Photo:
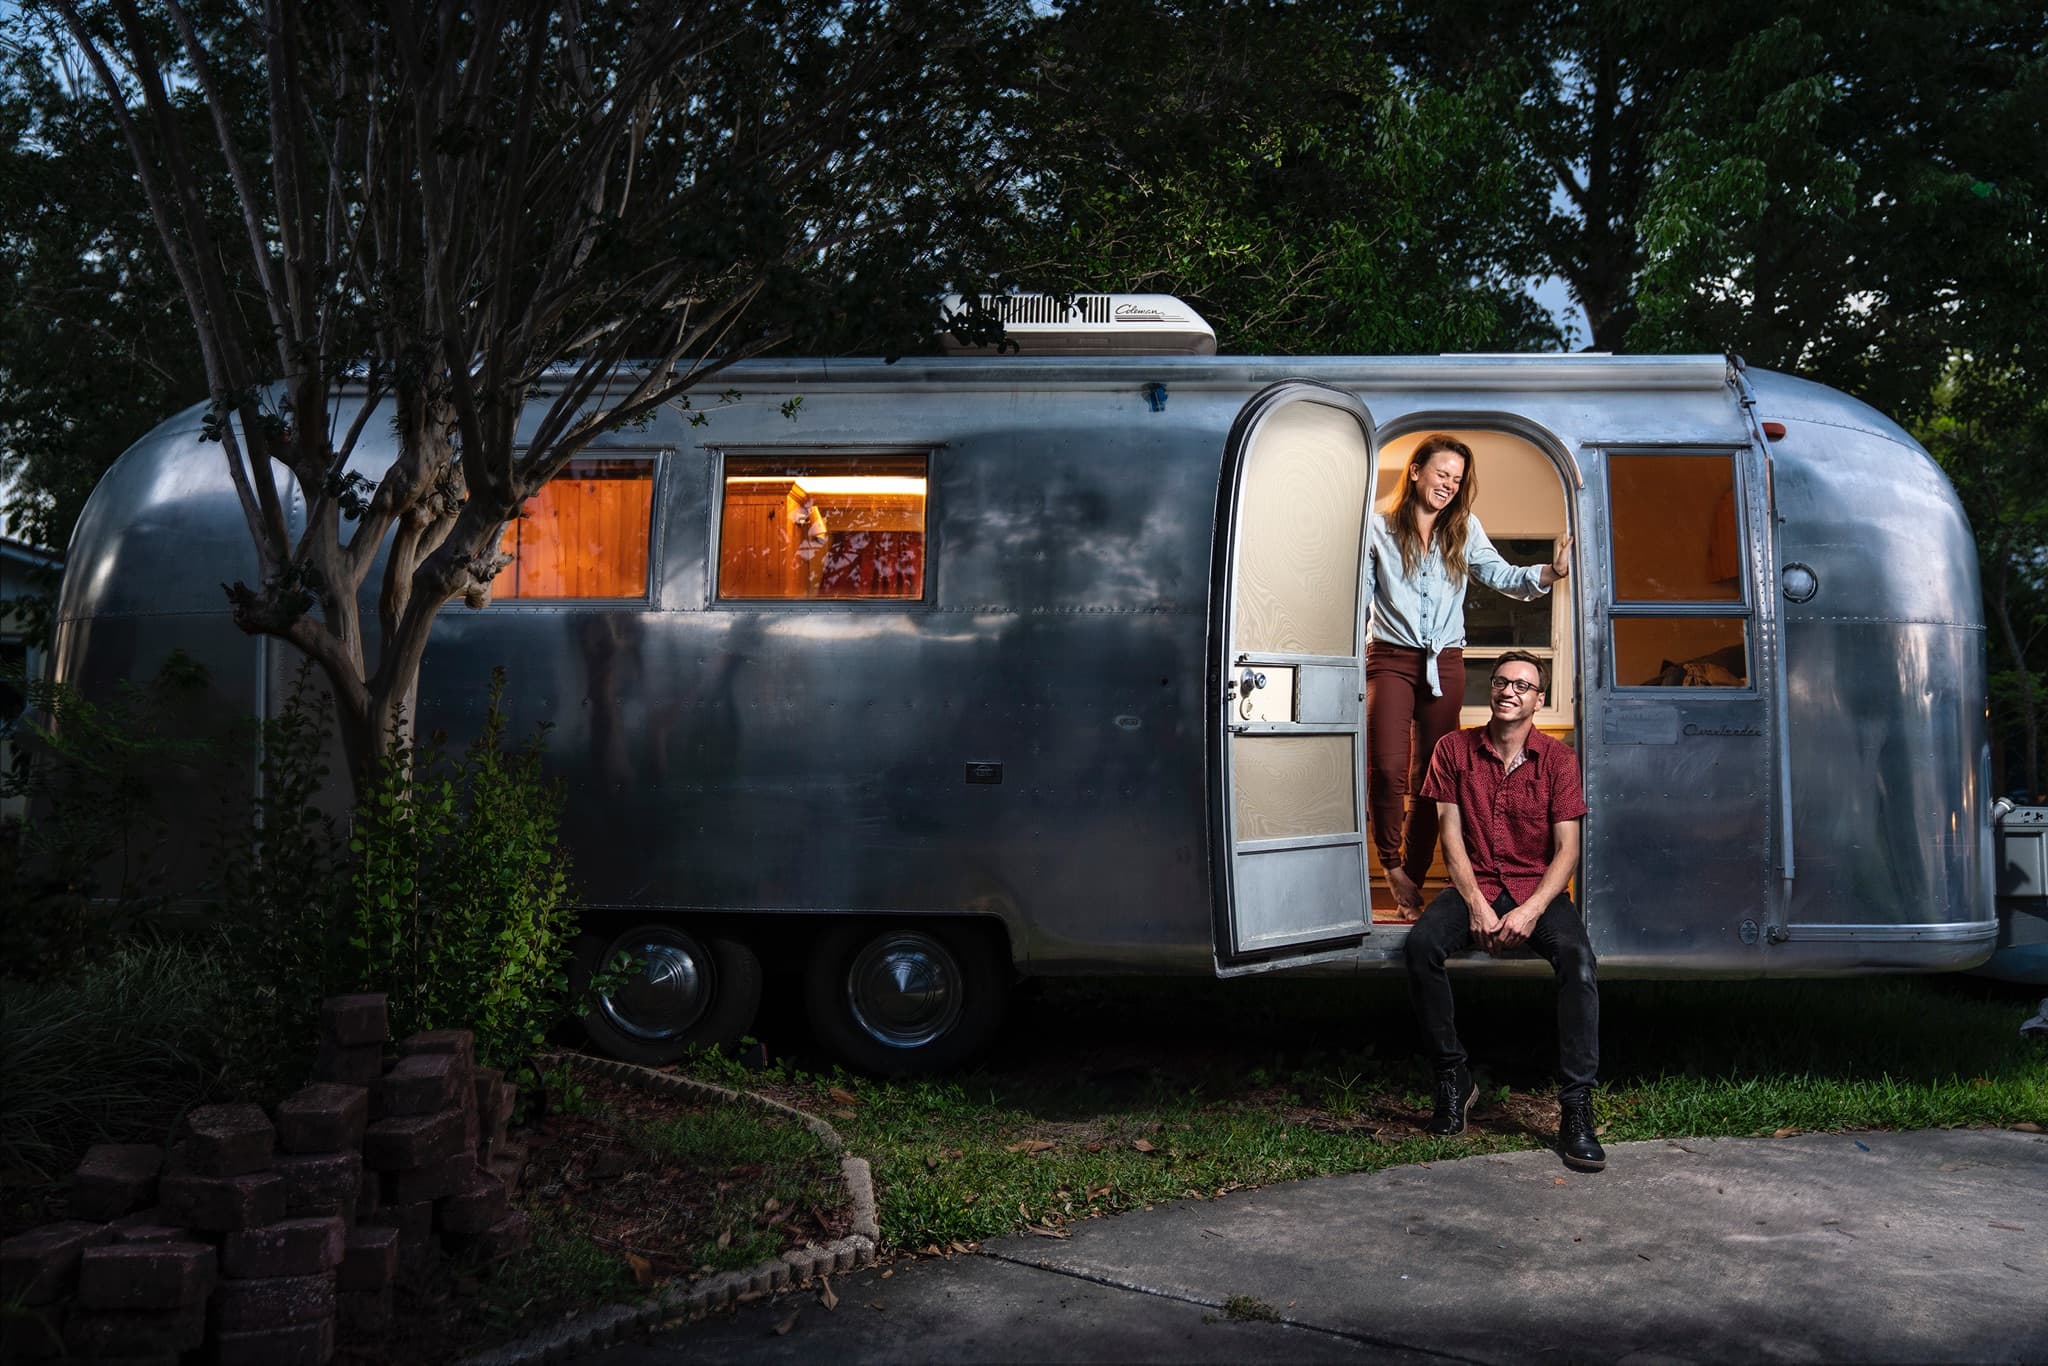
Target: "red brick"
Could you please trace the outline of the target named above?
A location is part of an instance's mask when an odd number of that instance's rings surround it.
[[[113,1236],[105,1224],[81,1221],[66,1221],[40,1227],[0,1242],[0,1298],[28,1305],[46,1304],[68,1293],[74,1285],[80,1256],[86,1249],[106,1243]]]
[[[274,1171],[231,1177],[165,1176],[160,1188],[163,1210],[171,1220],[202,1231],[219,1232],[273,1223],[285,1216],[285,1183]]]
[[[80,1258],[78,1305],[91,1310],[177,1310],[204,1303],[216,1280],[216,1252],[210,1245],[186,1241],[120,1243],[87,1249]]]
[[[165,1157],[163,1149],[155,1145],[127,1144],[99,1144],[88,1149],[73,1177],[69,1200],[70,1211],[75,1219],[110,1220],[152,1204]]]
[[[384,1074],[379,1084],[386,1116],[420,1115],[458,1107],[458,1082],[463,1080],[459,1057],[444,1053],[417,1053],[400,1057]]]
[[[90,1358],[163,1356],[199,1347],[207,1332],[204,1302],[173,1310],[98,1310],[74,1309],[67,1317],[64,1332],[65,1342],[73,1354]]]
[[[397,1231],[402,1243],[408,1239],[424,1239],[431,1235],[434,1211],[432,1202],[385,1203],[374,1215],[367,1217],[361,1227],[387,1227]]]
[[[440,1227],[451,1233],[462,1235],[480,1235],[491,1229],[508,1211],[509,1197],[504,1184],[493,1176],[478,1172],[458,1190],[437,1203],[437,1219]]]
[[[394,1228],[398,1234],[398,1258],[401,1274],[413,1274],[430,1265],[438,1254],[439,1246],[433,1235],[434,1204],[430,1201],[407,1203],[387,1203],[374,1215],[369,1217],[368,1224]]]
[[[424,1201],[436,1201],[452,1195],[465,1188],[478,1172],[475,1159],[465,1152],[413,1169],[386,1173],[383,1178],[385,1200],[395,1204],[407,1204]]]
[[[381,992],[329,997],[320,1006],[321,1040],[343,1046],[380,1045],[389,1039],[387,999]]]
[[[472,1031],[459,1029],[443,1029],[414,1034],[398,1044],[398,1052],[402,1055],[429,1053],[452,1054],[460,1060],[461,1070],[466,1074],[473,1073],[475,1066],[474,1036]]]
[[[332,1317],[335,1312],[335,1277],[331,1272],[318,1275],[253,1279],[224,1279],[213,1296],[220,1331],[224,1332],[248,1332],[288,1324],[304,1323]]]
[[[186,1113],[173,1128],[168,1168],[172,1173],[214,1177],[235,1177],[266,1169],[272,1160],[275,1132],[270,1121],[259,1106],[248,1104],[198,1106]]]
[[[385,1118],[370,1124],[364,1132],[364,1164],[373,1170],[394,1171],[420,1167],[464,1152],[463,1111],[445,1110],[433,1114]]]
[[[394,1297],[393,1287],[388,1285],[376,1290],[341,1291],[337,1298],[337,1322],[340,1335],[346,1340],[361,1341],[382,1338],[389,1330],[393,1319]]]
[[[493,1262],[511,1256],[527,1247],[530,1241],[531,1232],[529,1219],[525,1211],[516,1209],[506,1214],[470,1245],[470,1254],[476,1261]]]
[[[312,1276],[333,1270],[342,1259],[348,1228],[339,1215],[321,1218],[289,1219],[258,1228],[229,1233],[221,1244],[221,1273],[233,1278],[266,1278]]]
[[[359,1223],[372,1220],[375,1215],[382,1207],[381,1181],[371,1174],[364,1172],[360,1181],[356,1209],[356,1218]]]
[[[310,1322],[245,1332],[222,1332],[217,1339],[217,1366],[325,1366],[335,1351],[336,1321],[332,1316]]]
[[[277,1159],[274,1171],[284,1181],[286,1215],[293,1218],[339,1215],[351,1223],[357,1217],[364,1179],[360,1152],[349,1150],[344,1152],[287,1155]]]
[[[161,1222],[161,1211],[151,1210],[140,1213],[157,1217],[131,1222],[117,1222],[111,1226],[113,1240],[117,1243],[153,1243],[186,1240],[192,1231],[183,1227]]]
[[[318,1047],[312,1073],[312,1082],[364,1086],[374,1085],[382,1074],[384,1059],[384,1045],[377,1043],[348,1046],[323,1040]]]
[[[365,1225],[352,1230],[347,1238],[344,1255],[337,1273],[337,1289],[343,1293],[381,1289],[391,1285],[396,1275],[399,1232],[396,1228]]]
[[[368,1118],[369,1092],[364,1086],[322,1082],[311,1084],[277,1106],[278,1144],[286,1152],[298,1154],[338,1152],[359,1147]]]

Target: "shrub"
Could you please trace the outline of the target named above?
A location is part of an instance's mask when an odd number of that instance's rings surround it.
[[[184,1107],[219,1093],[223,1076],[236,1068],[233,1040],[220,1029],[220,1020],[239,990],[214,944],[130,936],[113,940],[61,980],[8,983],[0,997],[0,1077],[5,1077],[4,1104],[0,1104],[0,1173],[47,1182],[61,1178],[92,1143],[106,1141],[160,1142],[172,1121]]]
[[[0,919],[0,957],[11,976],[30,980],[63,971],[84,953],[96,928],[149,909],[163,900],[166,866],[181,855],[167,803],[177,801],[189,812],[190,794],[219,775],[237,730],[205,717],[206,671],[181,652],[173,652],[148,683],[123,682],[106,700],[92,701],[70,688],[37,680],[24,682],[29,708],[14,724],[16,766],[0,780],[0,791],[27,798],[28,817],[11,835],[18,841],[0,867],[0,891],[10,911]],[[95,902],[113,915],[88,916]]]
[[[567,964],[576,931],[576,911],[569,899],[565,856],[557,844],[563,794],[540,775],[545,727],[516,748],[506,748],[505,671],[495,669],[482,728],[459,760],[449,765],[431,748],[410,748],[396,735],[387,748],[377,781],[356,813],[348,849],[353,854],[351,947],[362,984],[388,992],[395,1031],[461,1026],[475,1030],[479,1059],[492,1066],[509,1066],[523,1060],[562,1012],[567,990]]]

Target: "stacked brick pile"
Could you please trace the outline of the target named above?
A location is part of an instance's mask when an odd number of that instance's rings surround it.
[[[523,1155],[506,1131],[517,1094],[495,1069],[478,1069],[469,1031],[433,1031],[401,1041],[387,1066],[388,1023],[382,995],[335,997],[321,1007],[321,1042],[313,1083],[277,1106],[275,1122],[257,1105],[203,1105],[182,1116],[166,1145],[103,1145],[90,1150],[74,1176],[69,1219],[0,1242],[0,1296],[32,1311],[0,1320],[0,1358],[12,1362],[56,1358],[174,1363],[202,1345],[220,1366],[295,1366],[328,1362],[338,1338],[371,1341],[390,1327],[395,1279],[422,1271],[446,1254],[490,1262],[526,1244],[526,1216],[508,1205]]]

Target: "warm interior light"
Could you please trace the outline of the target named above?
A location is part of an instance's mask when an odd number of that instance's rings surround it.
[[[727,478],[727,484],[791,484],[809,494],[926,495],[927,479],[919,477],[883,476],[830,476],[784,475],[768,476],[734,475]]]

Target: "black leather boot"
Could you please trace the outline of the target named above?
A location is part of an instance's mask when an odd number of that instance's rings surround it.
[[[1432,1135],[1450,1136],[1462,1133],[1466,1127],[1467,1111],[1475,1098],[1477,1089],[1468,1069],[1462,1065],[1450,1070],[1438,1072],[1436,1076],[1434,1113],[1426,1131]]]
[[[1596,1129],[1590,1097],[1580,1096],[1561,1101],[1558,1147],[1560,1155],[1567,1166],[1580,1171],[1599,1171],[1604,1169],[1605,1154],[1596,1137]]]

